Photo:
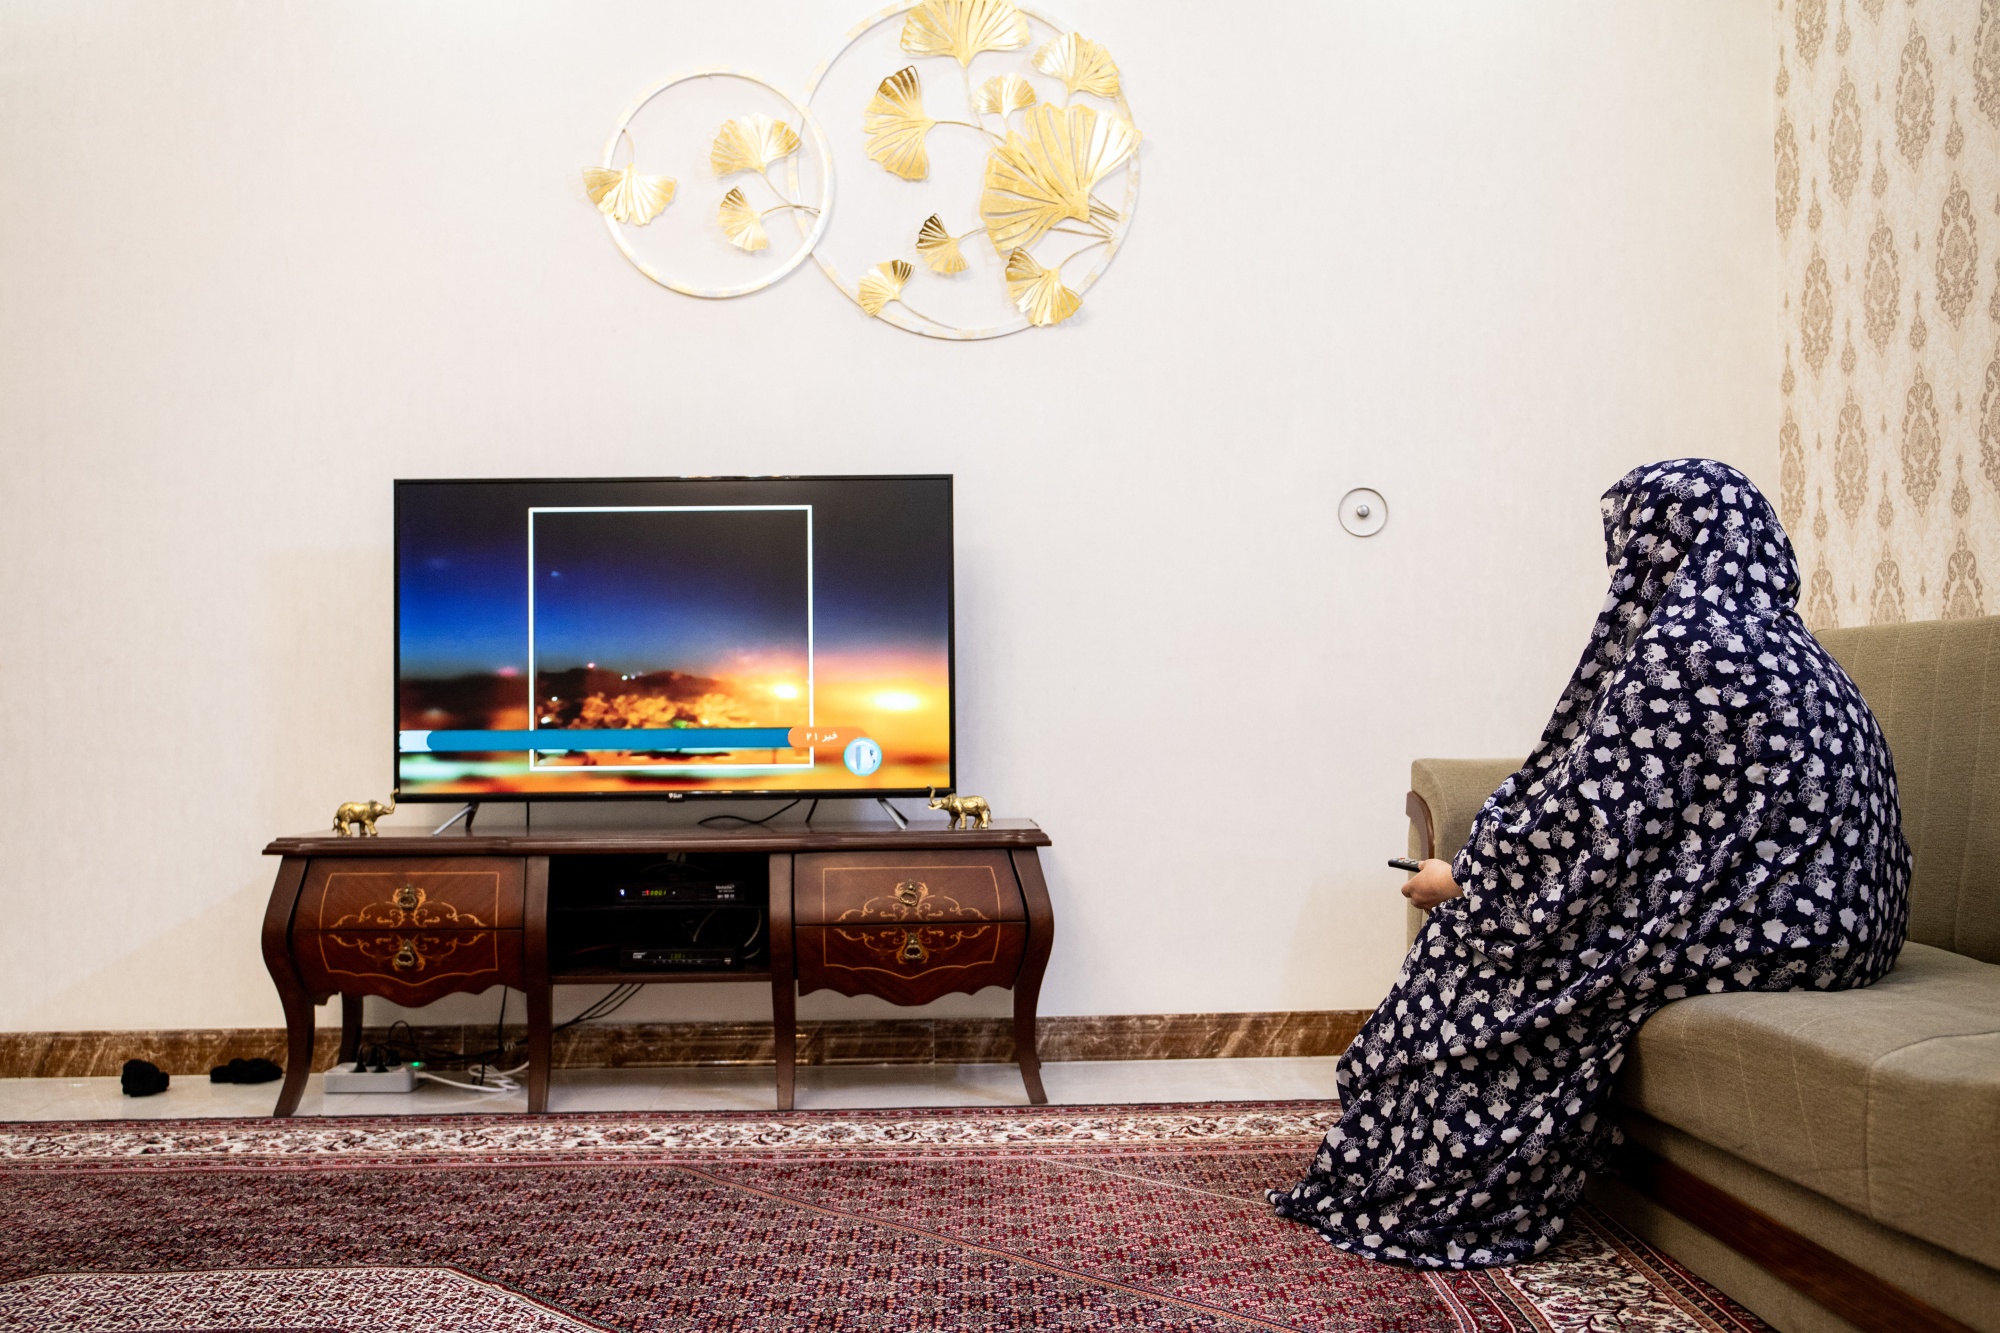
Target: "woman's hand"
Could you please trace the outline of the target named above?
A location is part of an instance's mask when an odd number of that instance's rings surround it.
[[[1420,870],[1401,887],[1402,895],[1420,909],[1428,910],[1447,900],[1460,896],[1464,890],[1452,879],[1450,863],[1437,859],[1426,859],[1420,863]]]

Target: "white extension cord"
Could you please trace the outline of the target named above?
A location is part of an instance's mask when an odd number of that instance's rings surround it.
[[[381,1070],[371,1070],[354,1061],[335,1066],[326,1073],[324,1091],[329,1094],[390,1093],[408,1093],[414,1090],[416,1082],[415,1072],[408,1065],[400,1064]]]
[[[523,1086],[512,1077],[528,1070],[528,1064],[524,1063],[511,1069],[490,1072],[486,1083],[464,1082],[427,1070],[415,1071],[415,1079],[434,1083],[468,1093],[498,1096],[521,1091]]]
[[[497,1097],[523,1091],[523,1086],[514,1077],[529,1068],[525,1063],[512,1069],[489,1071],[486,1082],[463,1081],[430,1071],[419,1064],[398,1064],[383,1070],[372,1070],[349,1061],[336,1066],[326,1072],[324,1091],[329,1094],[394,1093],[408,1094],[415,1090],[419,1081],[433,1083],[462,1092]]]

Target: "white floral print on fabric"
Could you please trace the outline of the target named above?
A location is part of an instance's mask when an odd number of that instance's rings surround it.
[[[1559,1236],[1589,1171],[1600,1166],[1617,1133],[1599,1114],[1633,1030],[1666,1002],[1708,993],[1864,987],[1888,972],[1904,940],[1910,867],[1889,747],[1851,679],[1806,629],[1795,608],[1800,582],[1792,545],[1766,499],[1740,472],[1711,460],[1681,458],[1633,470],[1602,497],[1611,589],[1578,668],[1527,763],[1487,799],[1452,867],[1464,895],[1434,908],[1389,994],[1344,1055],[1336,1075],[1343,1108],[1302,1184],[1269,1195],[1279,1214],[1312,1225],[1339,1249],[1429,1269],[1511,1264],[1544,1252]]]

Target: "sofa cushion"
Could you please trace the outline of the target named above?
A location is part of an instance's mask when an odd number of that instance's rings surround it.
[[[1409,855],[1415,859],[1430,855],[1451,861],[1468,839],[1472,823],[1490,793],[1522,766],[1522,758],[1507,759],[1418,759],[1411,764],[1411,791],[1425,803],[1433,825],[1434,849],[1420,845],[1418,825],[1413,819],[1409,831]],[[1412,905],[1406,908],[1408,942],[1413,942],[1423,926],[1426,913]]]
[[[2000,964],[2000,617],[1827,630],[1818,635],[1826,648],[1845,667],[1877,717],[1891,749],[1898,780],[1903,826],[1913,857],[1908,939]]]
[[[1920,944],[1909,944],[1888,976],[1871,988],[1841,992],[1746,993],[1695,997],[1668,1005],[1644,1024],[1629,1047],[1616,1094],[1621,1102],[1879,1222],[1991,1267],[2000,1267],[2000,967]]]

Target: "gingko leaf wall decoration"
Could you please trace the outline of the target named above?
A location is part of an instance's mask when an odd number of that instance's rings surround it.
[[[1024,77],[1014,74],[989,78],[980,88],[974,107],[982,115],[998,116],[1003,119],[1015,112],[1035,105],[1038,100],[1036,90]]]
[[[935,272],[941,275],[950,275],[964,272],[969,266],[959,247],[959,240],[946,229],[940,217],[934,213],[921,225],[915,247],[923,261]]]
[[[900,299],[903,287],[913,275],[913,266],[906,261],[898,260],[876,265],[861,280],[858,287],[858,301],[867,316],[877,317],[889,302]]]
[[[586,191],[619,248],[650,277],[678,292],[711,297],[746,294],[778,280],[809,256],[865,317],[931,337],[973,340],[1072,322],[1126,237],[1136,206],[1143,141],[1126,99],[1125,82],[1108,48],[1014,0],[924,0],[888,8],[857,24],[796,97],[741,71],[706,69],[663,81],[638,99],[613,129],[600,165],[585,169]],[[706,153],[716,192],[674,210],[670,242],[648,240],[649,254],[668,244],[718,247],[699,262],[760,270],[742,283],[705,287],[672,278],[658,259],[642,259],[629,228],[647,225],[676,199],[673,178],[638,174],[636,144],[621,169],[613,163],[639,112],[664,91],[692,79],[731,80],[775,94],[789,110],[770,115],[750,98],[709,125]],[[702,194],[704,174],[670,153],[663,163],[681,170],[680,195]],[[833,190],[836,161],[844,184],[837,224]]]
[[[1063,285],[1060,270],[1041,266],[1026,250],[1016,249],[1009,254],[1006,271],[1008,293],[1033,325],[1042,326],[1058,324],[1075,313],[1081,304],[1079,295]]]
[[[925,0],[908,11],[901,37],[902,48],[914,56],[951,56],[963,67],[969,66],[974,58],[983,52],[1012,50],[1026,45],[1031,36],[1023,10],[1009,0]]]
[[[883,80],[866,110],[863,121],[868,156],[896,175],[907,180],[923,180],[930,170],[924,138],[936,122],[924,115],[920,82],[916,69],[912,65]]]
[[[718,178],[744,171],[766,172],[771,164],[797,152],[801,145],[798,135],[789,125],[765,115],[757,114],[726,122],[718,132],[711,149],[710,160],[713,171]]]
[[[1119,94],[1118,70],[1105,49],[1072,31],[1039,48],[1033,62],[1037,70],[1060,80],[1071,94],[1083,92],[1106,98],[1116,98]]]
[[[1028,111],[1028,134],[1013,133],[988,156],[980,212],[995,248],[1008,251],[1030,244],[1067,219],[1109,237],[1096,215],[1105,209],[1092,196],[1092,188],[1137,148],[1140,133],[1126,121],[1080,105],[1061,109],[1044,105]]]
[[[732,188],[723,198],[718,211],[718,220],[725,235],[730,243],[746,251],[765,250],[769,244],[768,236],[762,225],[760,212],[751,205],[740,188]]]
[[[648,224],[673,201],[677,183],[670,177],[638,174],[635,165],[628,165],[622,170],[588,167],[583,170],[586,193],[604,216],[615,222],[643,226]]]

